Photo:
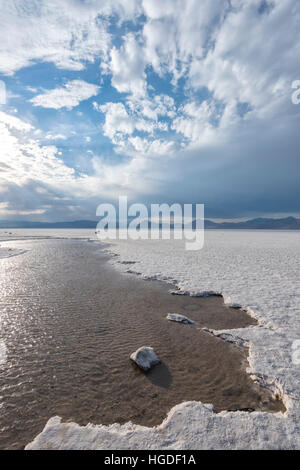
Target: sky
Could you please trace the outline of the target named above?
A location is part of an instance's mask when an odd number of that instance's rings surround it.
[[[204,203],[206,217],[225,219],[265,216],[300,215],[300,105],[292,103],[293,82],[300,79],[300,0],[15,0],[0,0],[0,219],[53,221],[96,219],[96,207],[103,202],[116,202],[119,196],[128,195],[129,202],[158,203]]]

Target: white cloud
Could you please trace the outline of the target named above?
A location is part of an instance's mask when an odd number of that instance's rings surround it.
[[[48,217],[57,218],[75,217],[82,212],[84,217],[85,203],[90,211],[90,199],[116,198],[121,190],[132,194],[139,189],[147,190],[147,185],[140,180],[141,173],[147,166],[142,154],[139,162],[133,158],[129,162],[111,167],[108,163],[104,163],[100,157],[93,156],[91,160],[92,171],[90,175],[76,172],[73,168],[68,167],[60,157],[60,153],[54,145],[42,145],[33,138],[37,130],[31,125],[14,116],[0,112],[0,138],[1,142],[0,161],[0,192],[2,203],[0,212],[4,215],[38,215],[44,214]],[[155,141],[152,148],[159,153],[159,146],[163,144]],[[169,146],[168,141],[164,145]],[[91,216],[95,215],[93,211]]]
[[[107,103],[99,107],[100,111],[106,114],[105,122],[103,128],[104,134],[108,137],[113,141],[115,141],[117,136],[124,134],[132,134],[135,128],[133,120],[129,116],[126,110],[124,105],[121,103]]]
[[[191,65],[189,74],[192,86],[197,89],[204,85],[212,92],[217,99],[222,100],[225,104],[235,102],[249,103],[255,111],[257,116],[265,116],[265,113],[274,113],[276,106],[277,111],[290,92],[291,77],[296,73],[295,66],[295,57],[297,56],[300,37],[299,23],[300,19],[300,12],[293,0],[281,1],[275,0],[269,3],[273,6],[261,15],[257,13],[262,2],[257,0],[239,2],[239,8],[227,15],[215,36],[214,46],[203,60],[195,58]]]
[[[4,203],[0,203],[0,214],[5,216],[20,215],[40,215],[45,213],[47,209],[46,207],[41,209],[22,210],[11,207],[9,203],[7,202],[2,202]]]
[[[127,103],[132,112],[145,117],[149,119],[157,121],[161,117],[166,116],[173,119],[176,115],[176,109],[173,97],[163,94],[160,95],[155,95],[152,100],[147,96],[139,97],[135,96],[131,96],[127,98]]]
[[[84,212],[84,200],[88,194],[93,197],[93,191],[99,191],[99,180],[95,177],[89,177],[85,174],[78,172],[66,165],[60,157],[61,153],[54,145],[41,145],[33,136],[41,133],[31,125],[14,116],[0,111],[0,139],[1,143],[0,156],[0,194],[2,205],[0,209],[0,213],[11,216],[16,215],[32,215],[45,214],[49,217],[59,218],[60,213],[63,219],[76,209],[77,215]]]
[[[66,83],[64,87],[48,90],[44,93],[36,96],[32,99],[30,101],[36,106],[47,108],[59,109],[65,107],[68,109],[78,106],[80,102],[88,99],[98,94],[100,87],[96,85],[88,83],[82,80],[74,80]]]
[[[218,24],[218,18],[221,18],[228,7],[228,3],[221,0],[203,0],[200,2],[197,0],[168,0],[164,3],[159,0],[144,0],[143,5],[149,20],[145,24],[143,34],[146,45],[145,52],[148,62],[151,63],[155,71],[160,74],[167,72],[171,72],[175,83],[179,78],[185,74],[189,67],[190,60],[194,57],[198,58],[203,56],[208,45],[208,34],[212,34],[215,28]]]
[[[140,8],[138,0],[128,0],[125,7],[123,0],[91,0],[84,2],[73,0],[26,0],[22,2],[18,0],[0,0],[0,28],[1,32],[0,53],[0,73],[11,74],[20,69],[33,64],[37,61],[52,62],[59,68],[77,71],[82,70],[85,66],[85,61],[94,62],[96,56],[106,61],[110,43],[110,35],[107,30],[107,19],[116,14],[120,21],[134,19],[139,12]]]
[[[128,144],[130,144],[134,150],[138,155],[144,156],[148,156],[152,157],[161,156],[168,154],[176,150],[176,146],[174,142],[160,139],[156,139],[150,140],[146,138],[142,138],[138,136],[128,138]],[[128,149],[129,153],[131,151]]]
[[[30,134],[33,130],[32,126],[13,116],[0,112],[0,135],[1,145],[0,160],[1,170],[0,185],[7,183],[15,183],[20,185],[31,179],[46,182],[51,182],[51,184],[59,185],[62,181],[66,182],[73,178],[74,170],[66,166],[61,159],[56,156],[58,152],[56,146],[41,146],[32,138]]]
[[[112,142],[118,146],[122,146],[123,152],[126,148],[128,136],[132,135],[136,131],[144,132],[152,135],[156,130],[165,131],[168,129],[167,124],[163,122],[158,122],[148,119],[144,119],[138,114],[126,109],[125,105],[121,102],[115,103],[110,102],[100,106],[94,103],[95,108],[105,114],[105,122],[103,126],[104,135],[110,138]]]
[[[48,134],[46,134],[45,139],[50,140],[66,140],[67,138],[68,137],[62,134],[54,134],[54,135],[50,133]]]
[[[201,146],[211,144],[216,144],[216,139],[220,140],[221,138],[219,125],[220,119],[224,117],[223,110],[218,112],[217,103],[213,100],[205,101],[199,104],[193,101],[188,102],[183,106],[180,109],[177,116],[172,123],[172,129],[181,134],[187,139],[188,143],[192,146],[196,145]]]
[[[112,75],[112,85],[121,93],[130,93],[138,96],[145,95],[146,89],[146,75],[144,70],[145,66],[145,58],[142,46],[138,42],[133,33],[130,33],[125,37],[119,50],[115,47],[111,50],[109,68]]]
[[[13,129],[17,131],[28,132],[33,129],[32,125],[29,123],[23,121],[17,117],[0,111],[0,122],[4,125],[9,129]]]

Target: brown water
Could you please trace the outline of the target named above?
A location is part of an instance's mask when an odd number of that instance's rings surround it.
[[[199,298],[170,295],[168,285],[155,281],[144,281],[136,276],[119,274],[106,263],[107,259],[97,244],[74,240],[10,241],[9,246],[29,250],[25,254],[0,261],[0,337],[7,345],[7,362],[0,366],[0,449],[21,449],[40,432],[49,418],[55,414],[83,425],[89,422],[107,424],[131,420],[135,423],[152,426],[161,423],[172,406],[183,401],[196,400],[213,404],[214,411],[244,409],[277,411],[284,409],[281,402],[272,398],[270,393],[254,384],[245,372],[247,351],[197,329],[202,327],[219,328],[243,327],[256,322],[244,312],[224,306],[222,297]],[[130,354],[142,345],[153,346],[162,362],[147,374],[140,371],[129,359]],[[196,321],[198,326],[183,325],[167,321],[165,317],[170,312],[181,313]]]

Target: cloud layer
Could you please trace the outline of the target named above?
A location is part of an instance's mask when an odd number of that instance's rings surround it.
[[[82,80],[72,80],[74,81],[67,82],[64,87],[46,91],[45,93],[35,96],[31,101],[34,106],[40,106],[40,107],[57,109],[64,108],[71,109],[74,107],[78,106],[80,102],[88,99],[92,97],[97,95],[99,90],[99,86],[92,84],[86,82]]]
[[[20,195],[23,190],[36,195],[29,204],[32,211],[44,211],[46,217],[92,215],[97,204],[104,199],[113,199],[126,192],[133,200],[185,202],[205,202],[209,215],[224,217],[291,212],[300,213],[297,177],[299,170],[299,107],[291,103],[292,83],[299,78],[298,67],[300,36],[300,3],[295,0],[202,0],[142,0],[118,1],[43,0],[39,2],[32,0],[6,2],[0,0],[0,24],[3,40],[0,45],[0,70],[4,78],[17,76],[29,67],[36,85],[36,64],[52,64],[65,74],[57,84],[54,70],[49,67],[53,80],[32,88],[32,94],[17,117],[9,104],[1,111],[1,178],[2,212],[20,204],[21,197],[16,201],[10,188],[16,184]],[[67,132],[56,124],[44,131],[38,128],[36,114],[39,108],[59,113],[69,111]],[[78,120],[81,115],[91,134],[82,134],[79,142]],[[27,211],[26,204],[22,202],[22,210]]]

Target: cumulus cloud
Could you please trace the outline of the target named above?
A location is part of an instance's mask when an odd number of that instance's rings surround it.
[[[117,146],[117,150],[131,153],[135,149],[147,155],[151,142],[155,140],[154,135],[155,131],[166,131],[168,128],[166,123],[156,121],[152,119],[144,119],[141,115],[138,110],[126,109],[125,105],[121,102],[115,103],[110,102],[100,106],[94,103],[94,107],[99,111],[105,114],[105,122],[103,126],[103,133]],[[147,139],[142,139],[138,136],[132,136],[136,130],[137,131],[152,135],[151,140]],[[141,146],[142,141],[145,144],[143,150]]]
[[[161,117],[165,117],[174,118],[176,115],[176,108],[173,97],[163,94],[156,95],[150,100],[148,96],[138,97],[134,95],[127,98],[127,103],[129,108],[133,112],[149,119],[157,121]]]
[[[115,140],[118,135],[127,134],[132,134],[135,128],[133,120],[129,118],[129,116],[123,104],[120,102],[118,103],[107,103],[99,107],[99,110],[106,114],[106,118],[103,127],[104,135],[108,136],[111,140]]]
[[[83,213],[84,204],[81,200],[88,195],[88,183],[84,174],[75,174],[75,170],[64,163],[56,146],[50,145],[42,145],[36,140],[35,135],[37,130],[30,124],[17,117],[0,111],[0,138],[1,142],[0,159],[0,196],[1,200],[0,215],[5,216],[21,215],[30,217],[46,214],[46,219],[74,216],[74,206],[78,214]]]
[[[13,182],[21,185],[29,179],[45,182],[50,182],[58,185],[64,182],[72,180],[74,174],[74,170],[66,166],[63,161],[57,157],[58,149],[54,146],[40,146],[36,140],[32,137],[31,132],[34,128],[29,124],[14,116],[1,112],[0,115],[0,128],[1,150],[0,154],[1,174],[0,185],[4,185],[7,182]]]
[[[200,58],[204,56],[209,45],[211,36],[213,37],[215,30],[228,9],[229,2],[204,0],[200,2],[196,0],[167,0],[165,3],[158,0],[144,0],[143,4],[148,20],[145,24],[143,31],[146,47],[145,52],[147,59],[152,65],[155,71],[161,75],[167,72],[172,73],[174,83],[188,71],[191,59],[196,58]]]
[[[72,80],[74,81],[67,82],[64,87],[48,90],[44,93],[36,96],[30,100],[34,106],[40,106],[40,107],[57,109],[64,108],[71,109],[79,105],[81,101],[86,100],[98,94],[100,87],[94,84],[88,83],[82,80]]]
[[[145,95],[146,88],[145,59],[143,49],[133,34],[129,33],[124,39],[123,43],[118,50],[115,46],[110,53],[110,59],[109,68],[112,75],[112,85],[121,93],[126,92],[135,95]]]

